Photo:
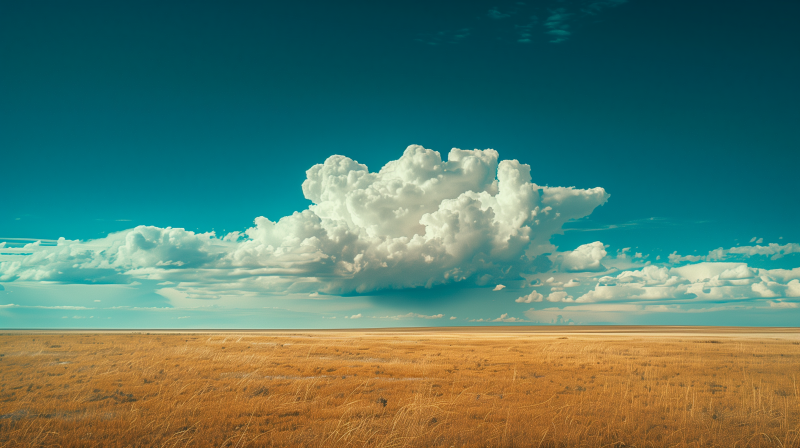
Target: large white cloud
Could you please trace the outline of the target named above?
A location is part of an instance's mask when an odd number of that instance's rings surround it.
[[[370,172],[367,167],[343,156],[334,156],[308,170],[302,192],[313,203],[309,208],[274,222],[260,216],[245,234],[234,233],[218,239],[213,233],[198,234],[181,229],[142,226],[88,242],[60,240],[56,246],[29,245],[27,255],[0,255],[0,281],[28,280],[74,282],[125,282],[137,278],[176,282],[178,288],[244,292],[318,291],[331,293],[366,292],[379,289],[427,286],[463,281],[485,284],[526,271],[535,256],[554,251],[549,239],[568,221],[586,216],[609,198],[603,188],[584,189],[539,186],[531,182],[530,167],[513,160],[499,161],[495,150],[452,150],[444,162],[438,152],[410,145],[400,159],[386,164],[379,172]],[[567,255],[564,263],[576,269],[598,269],[605,251],[594,243],[587,249],[578,248],[576,255]]]

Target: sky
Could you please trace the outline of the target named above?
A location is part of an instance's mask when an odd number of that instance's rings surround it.
[[[647,2],[639,0],[375,2],[79,2],[0,2],[0,328],[330,328],[419,326],[616,324],[796,326],[800,319],[800,235],[797,172],[800,162],[800,61],[797,57],[800,4],[785,1]]]

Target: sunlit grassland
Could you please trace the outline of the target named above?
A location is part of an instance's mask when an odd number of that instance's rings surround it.
[[[205,333],[67,333],[5,332],[0,339],[0,446],[314,446],[424,447],[429,446],[544,446],[722,446],[800,447],[800,333],[789,331],[764,334],[730,331],[616,334],[487,330],[456,330]]]

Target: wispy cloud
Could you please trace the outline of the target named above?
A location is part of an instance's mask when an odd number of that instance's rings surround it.
[[[463,28],[455,30],[446,30],[433,33],[420,33],[415,40],[420,43],[432,46],[447,45],[457,44],[470,36],[472,32],[470,28]]]
[[[593,1],[589,3],[582,6],[581,11],[587,14],[592,14],[592,15],[600,13],[604,9],[617,7],[627,3],[628,0],[601,0],[599,1]]]
[[[498,323],[507,323],[524,322],[528,322],[527,320],[515,317],[509,317],[509,313],[503,313],[500,317],[492,319],[493,318],[488,318],[472,319],[468,322],[477,322]]]
[[[504,19],[512,17],[511,16],[511,14],[505,13],[501,13],[497,8],[493,8],[488,11],[487,16],[492,19],[496,20],[500,20]]]
[[[440,319],[445,316],[442,314],[431,315],[427,315],[410,312],[406,314],[401,315],[389,316],[384,316],[379,318],[381,319],[398,320],[414,318],[425,319]]]
[[[558,8],[551,11],[544,24],[546,29],[545,33],[553,38],[549,41],[552,43],[558,43],[566,41],[572,33],[569,31],[570,25],[567,20],[574,15],[567,12],[565,8]]]
[[[417,41],[430,45],[441,45],[445,43],[456,43],[460,37],[466,37],[475,29],[494,29],[496,39],[508,41],[512,38],[514,42],[521,44],[530,44],[538,40],[556,44],[562,43],[572,38],[575,30],[588,20],[596,20],[596,16],[605,10],[617,7],[627,3],[627,0],[616,0],[582,1],[567,3],[562,0],[551,0],[544,3],[529,4],[525,2],[517,2],[503,8],[493,7],[486,12],[484,20],[468,24],[464,29],[457,32],[443,31],[437,33],[417,35]],[[513,33],[510,37],[509,32]]]

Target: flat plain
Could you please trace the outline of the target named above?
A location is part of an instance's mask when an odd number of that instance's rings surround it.
[[[33,446],[87,447],[92,446],[160,446],[463,447],[633,447],[800,447],[800,329],[665,327],[485,327],[477,328],[304,331],[127,331],[4,331],[0,338],[0,447]]]

